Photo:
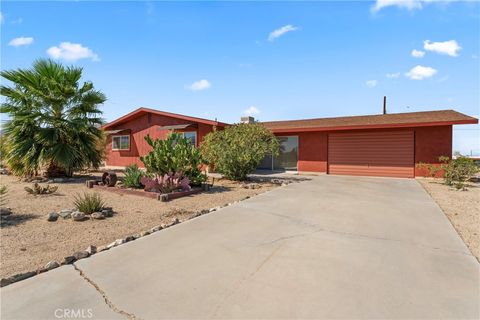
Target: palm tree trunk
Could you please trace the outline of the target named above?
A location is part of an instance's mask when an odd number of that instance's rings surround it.
[[[57,165],[54,161],[50,161],[50,162],[46,170],[46,173],[47,177],[61,177],[68,176],[66,171],[65,168],[63,168]]]

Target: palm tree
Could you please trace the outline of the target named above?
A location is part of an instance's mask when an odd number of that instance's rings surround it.
[[[12,86],[0,86],[0,94],[5,97],[5,101],[0,108],[0,112],[8,115],[9,119],[5,122],[3,132],[7,141],[6,152],[4,159],[14,173],[21,175],[36,175],[40,169],[46,169],[47,175],[64,175],[71,176],[74,170],[90,166],[98,167],[102,161],[104,153],[99,147],[98,141],[103,137],[100,127],[103,122],[98,106],[106,101],[105,95],[99,91],[95,90],[91,82],[80,83],[83,68],[75,67],[66,67],[51,60],[36,60],[31,69],[20,69],[0,72],[0,75],[11,82]]]

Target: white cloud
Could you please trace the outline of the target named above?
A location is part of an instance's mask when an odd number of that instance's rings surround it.
[[[400,72],[396,72],[398,73],[388,73],[387,72],[386,77],[391,79],[395,78],[399,78],[400,76]]]
[[[62,42],[59,46],[55,46],[51,47],[47,50],[47,54],[51,57],[55,59],[61,59],[67,61],[71,61],[73,62],[82,59],[90,59],[93,61],[98,61],[100,60],[97,54],[87,47],[82,46],[84,45],[74,43],[66,42]]]
[[[415,80],[420,80],[431,77],[437,73],[438,72],[434,68],[417,65],[408,72],[405,75],[409,78]]]
[[[458,41],[452,40],[441,42],[432,42],[429,40],[425,40],[424,43],[424,48],[425,50],[435,52],[440,54],[444,54],[455,57],[458,56],[458,52],[462,49],[457,42]]]
[[[388,7],[393,6],[410,10],[421,9],[422,7],[422,1],[420,0],[377,0],[374,6],[371,8],[372,12],[377,12],[384,8]]]
[[[371,88],[376,87],[377,83],[377,80],[369,80],[365,82],[366,86]]]
[[[285,34],[289,32],[295,31],[299,30],[297,29],[299,28],[292,25],[289,24],[289,25],[282,26],[281,28],[277,29],[270,33],[268,37],[268,41],[272,41],[271,42]]]
[[[411,56],[418,58],[420,58],[424,56],[425,54],[425,52],[423,51],[414,49],[413,51],[412,49]]]
[[[257,115],[260,113],[260,110],[254,106],[250,106],[250,107],[243,111],[244,115],[248,116],[252,116]]]
[[[199,91],[207,89],[211,87],[211,83],[207,80],[205,79],[201,79],[203,80],[196,81],[191,84],[192,85],[187,86],[187,90],[188,89],[192,91]]]
[[[23,46],[27,46],[33,43],[34,39],[31,37],[17,37],[19,38],[12,39],[9,43],[10,46],[18,47]]]
[[[371,7],[371,12],[375,13],[386,7],[396,7],[412,11],[417,10],[423,9],[424,5],[432,3],[436,3],[440,5],[444,5],[456,1],[461,1],[459,0],[376,0],[375,5]]]
[[[0,12],[0,23],[3,23],[4,21],[4,16],[2,12]]]
[[[472,54],[471,58],[472,56],[472,59],[478,59],[478,56],[476,54]]]

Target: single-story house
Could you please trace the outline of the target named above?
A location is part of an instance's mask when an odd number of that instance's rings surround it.
[[[452,157],[452,126],[460,124],[476,124],[479,120],[453,110],[434,111],[312,119],[263,122],[279,139],[281,143],[280,155],[273,157],[267,156],[260,165],[260,169],[297,171],[301,173],[320,173],[354,175],[398,177],[412,178],[423,173],[415,164],[422,163],[437,163],[440,156]],[[183,133],[198,146],[204,136],[215,127],[223,128],[229,124],[144,108],[140,108],[102,127],[108,134],[107,166],[113,167],[124,166],[135,163],[142,167],[139,157],[147,153],[150,149],[143,138],[147,133],[154,138],[164,138],[171,130]]]

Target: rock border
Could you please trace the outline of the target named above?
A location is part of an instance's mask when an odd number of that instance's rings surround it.
[[[139,196],[155,199],[163,202],[194,194],[201,193],[199,192],[205,191],[205,188],[201,188],[195,187],[190,190],[186,191],[179,191],[163,194],[158,193],[154,192],[148,192],[141,189],[137,190],[133,189],[127,189],[115,187],[111,187],[97,184],[99,181],[88,180],[86,183],[88,188],[104,190],[120,194],[123,194]]]
[[[0,281],[0,288],[11,284],[57,268],[63,265],[73,264],[74,262],[91,256],[100,252],[109,250],[113,248],[149,235],[180,223],[194,219],[203,215],[211,213],[251,198],[251,196],[247,196],[243,198],[226,204],[208,209],[204,209],[193,213],[189,218],[181,220],[175,218],[169,223],[164,223],[151,228],[148,230],[143,231],[137,234],[131,235],[118,239],[107,245],[103,245],[98,247],[91,245],[83,251],[74,252],[71,256],[64,257],[63,261],[60,263],[56,261],[50,261],[45,266],[34,271],[25,272],[16,274],[7,278],[2,278]],[[278,183],[273,183],[281,187],[286,186],[289,184],[302,182],[300,181],[290,180],[288,181],[281,181]],[[254,195],[257,196],[265,193],[265,192]]]

